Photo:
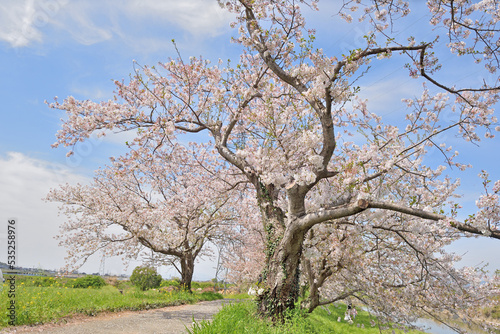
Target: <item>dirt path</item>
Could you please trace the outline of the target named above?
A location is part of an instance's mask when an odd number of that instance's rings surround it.
[[[72,319],[69,323],[61,325],[50,324],[32,327],[23,326],[5,331],[1,331],[0,333],[35,333],[72,334],[163,334],[171,334],[186,333],[186,327],[190,328],[192,324],[193,319],[198,320],[209,319],[222,308],[223,304],[238,301],[227,299],[221,300],[202,302],[196,304],[175,306],[152,310],[132,312],[130,311],[125,312],[101,314],[95,317],[81,317],[78,319]]]

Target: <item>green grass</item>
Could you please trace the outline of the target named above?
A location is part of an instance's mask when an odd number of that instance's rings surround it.
[[[225,307],[217,314],[216,314],[211,322],[203,321],[194,324],[191,334],[253,333],[266,334],[279,334],[292,333],[296,334],[335,333],[369,334],[392,333],[392,329],[388,325],[386,329],[381,331],[377,326],[372,327],[369,321],[374,320],[367,312],[360,311],[353,324],[349,324],[344,321],[338,322],[338,316],[342,319],[346,309],[346,305],[332,306],[329,307],[331,314],[321,308],[317,308],[312,314],[308,315],[298,310],[291,312],[283,324],[275,325],[256,316],[256,308],[255,303],[248,301],[238,303],[234,303]],[[395,330],[396,333],[404,333],[404,331],[399,330]],[[422,333],[415,331],[410,331],[407,333]]]
[[[358,309],[358,314],[353,324],[350,324],[343,320],[346,309],[346,305],[341,304],[337,305],[330,305],[328,308],[331,313],[330,315],[324,308],[318,308],[307,318],[318,327],[323,329],[319,333],[355,333],[371,334],[380,333],[381,329],[383,333],[392,333],[393,328],[390,325],[380,324],[380,329],[379,328],[376,318],[367,312]],[[403,330],[393,329],[397,333],[406,333]],[[411,330],[407,333],[423,333],[419,331]],[[337,322],[340,316],[341,321]]]
[[[95,315],[100,312],[107,311],[113,312],[125,310],[139,310],[191,303],[203,300],[221,299],[223,295],[206,292],[201,294],[178,291],[163,293],[153,290],[143,292],[133,288],[122,290],[123,294],[115,287],[108,285],[100,289],[86,288],[88,289],[70,288],[72,280],[45,278],[41,280],[32,278],[21,278],[16,281],[16,294],[15,298],[16,312],[16,325],[33,325],[56,321],[61,318],[70,317],[75,314]],[[0,328],[8,326],[8,306],[10,301],[8,297],[8,287],[6,281],[0,294]],[[47,282],[52,282],[51,286]],[[37,286],[41,282],[41,286]]]
[[[230,294],[224,295],[224,298],[227,299],[252,299],[252,296],[251,296],[246,293],[239,293],[237,294]]]
[[[199,288],[203,289],[209,287],[209,288],[213,288],[214,284],[211,282],[199,282],[193,281],[191,284],[191,288],[194,290]]]

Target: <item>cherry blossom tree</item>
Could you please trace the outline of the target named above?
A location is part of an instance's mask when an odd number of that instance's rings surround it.
[[[237,208],[239,212],[237,215],[239,218],[236,224],[232,225],[233,237],[227,240],[224,246],[224,251],[222,257],[222,264],[224,268],[228,269],[228,280],[240,285],[253,284],[257,283],[264,267],[265,261],[265,253],[266,235],[263,229],[259,211],[254,209],[258,207],[256,201],[255,196],[249,197],[252,193],[247,193],[244,197],[242,196],[240,204]]]
[[[277,317],[296,303],[300,278],[300,263],[310,232],[320,245],[324,226],[339,226],[339,231],[327,232],[342,240],[342,222],[346,219],[359,230],[360,226],[390,234],[393,241],[408,244],[400,253],[413,261],[422,259],[428,238],[447,239],[449,234],[478,235],[499,239],[497,190],[480,198],[479,212],[465,221],[458,219],[459,204],[455,196],[458,182],[447,177],[445,171],[450,167],[466,171],[468,165],[458,161],[458,151],[442,140],[444,133],[477,143],[484,137],[492,137],[497,121],[493,111],[498,100],[498,5],[491,1],[427,1],[431,26],[436,28],[421,40],[393,33],[401,22],[412,15],[410,3],[400,0],[345,1],[337,17],[348,22],[364,22],[370,27],[363,46],[340,54],[329,55],[317,45],[315,32],[307,27],[303,9],[313,13],[319,4],[314,0],[220,0],[220,4],[238,17],[233,26],[239,31],[234,40],[243,50],[235,68],[221,61],[214,65],[202,58],[172,59],[157,66],[139,68],[129,83],[117,82],[116,98],[107,102],[79,101],[71,97],[50,106],[67,112],[68,117],[58,135],[57,143],[72,147],[95,132],[139,130],[132,145],[170,146],[186,133],[198,136],[200,141],[206,140],[205,132],[211,136],[219,159],[229,166],[234,166],[254,189],[265,236],[264,293],[259,296],[260,311]],[[366,100],[360,98],[356,80],[370,71],[370,63],[406,58],[409,75],[423,84],[422,95],[405,99],[398,119],[387,124],[383,117],[369,110]],[[486,78],[478,87],[456,87],[446,80],[446,65],[437,56],[449,51],[469,66],[475,66]],[[352,285],[354,290],[361,288],[372,298],[384,296],[373,292],[391,280],[383,269],[391,264],[390,255],[385,253],[384,265],[360,268],[360,275],[375,278],[374,284]],[[446,257],[438,258],[426,253],[430,272],[441,265],[440,274],[452,273]],[[426,159],[430,148],[436,148],[443,156],[444,165],[432,165]],[[365,253],[373,239],[358,231],[360,236],[347,239],[361,243]],[[371,216],[382,213],[397,225],[389,228]],[[405,283],[422,280],[426,275],[405,277]],[[419,266],[409,264],[403,268],[406,274]],[[446,282],[445,278],[426,282],[438,284]],[[415,254],[407,253],[413,244]]]
[[[301,261],[302,271],[301,284],[308,287],[308,292],[302,302],[302,307],[310,311],[319,306],[342,300],[367,306],[382,323],[389,321],[410,327],[419,318],[432,318],[460,332],[457,322],[448,319],[462,319],[463,323],[482,325],[476,321],[481,317],[481,310],[488,305],[492,304],[491,295],[498,292],[498,284],[484,273],[483,268],[467,268],[457,269],[455,263],[461,257],[446,252],[443,247],[461,237],[461,233],[451,226],[442,227],[427,223],[416,217],[409,217],[396,212],[379,212],[364,212],[364,213],[332,222],[332,224],[317,225],[308,232],[304,245],[303,257]]]
[[[143,148],[139,150],[133,150],[126,156],[113,160],[111,165],[98,171],[91,185],[64,185],[50,192],[46,199],[62,203],[61,210],[70,220],[62,227],[61,244],[67,247],[71,266],[82,265],[91,255],[103,250],[107,256],[119,255],[127,259],[135,260],[146,250],[153,254],[147,259],[157,265],[173,265],[181,276],[181,283],[186,289],[190,289],[196,259],[210,254],[210,250],[206,248],[207,241],[220,242],[231,235],[230,221],[236,218],[229,206],[235,204],[229,193],[231,186],[226,180],[222,181],[218,174],[218,167],[207,147],[193,144],[189,149],[177,144],[167,149]]]

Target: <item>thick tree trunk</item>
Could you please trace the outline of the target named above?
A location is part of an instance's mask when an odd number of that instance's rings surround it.
[[[180,283],[182,288],[188,291],[191,291],[191,287],[192,279],[194,271],[194,257],[189,253],[184,255],[184,256],[180,258],[181,270],[181,281]]]
[[[285,215],[282,209],[275,205],[278,201],[278,193],[273,185],[265,185],[254,179],[257,192],[257,198],[263,220],[266,237],[266,262],[262,277],[264,281],[264,291],[257,299],[260,313],[271,317],[276,320],[282,319],[286,311],[294,308],[299,295],[300,262],[303,244],[306,231],[300,229],[298,225],[293,223],[293,217]],[[300,203],[298,211],[303,212],[303,195],[300,200],[295,202]],[[292,209],[296,208],[292,204]]]
[[[289,228],[284,230],[269,222],[266,231],[268,233],[267,248],[267,261],[264,273],[265,283],[265,292],[258,297],[259,311],[263,314],[270,316],[274,319],[282,319],[286,310],[293,309],[299,295],[299,279],[300,273],[299,269],[304,235],[303,231],[293,231]]]

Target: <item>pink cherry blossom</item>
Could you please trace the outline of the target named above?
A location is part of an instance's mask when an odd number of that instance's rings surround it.
[[[238,221],[237,211],[233,209],[237,204],[240,191],[236,192],[231,182],[237,185],[238,179],[219,175],[220,168],[209,146],[192,144],[188,149],[178,144],[167,149],[140,148],[123,157],[112,159],[111,165],[97,172],[93,182],[89,185],[64,185],[50,192],[47,200],[61,202],[61,210],[69,219],[61,229],[60,244],[67,247],[70,268],[78,267],[99,250],[110,256],[120,256],[133,261],[141,254],[156,265],[173,265],[181,276],[181,283],[190,290],[195,262],[198,258],[212,255],[206,245],[209,241],[217,243],[237,236],[236,230],[232,226],[234,221]]]
[[[445,173],[450,166],[464,172],[470,164],[459,161],[459,150],[442,139],[443,133],[475,144],[492,135],[498,121],[494,111],[498,100],[498,79],[486,80],[479,87],[455,86],[438,73],[447,65],[437,56],[447,51],[479,69],[478,73],[488,76],[498,68],[498,5],[490,1],[428,1],[429,21],[436,29],[424,39],[394,35],[415,4],[405,1],[345,0],[338,16],[354,24],[361,21],[369,25],[364,45],[340,54],[329,55],[317,42],[314,30],[307,27],[303,10],[318,10],[318,1],[268,0],[220,0],[220,5],[236,15],[234,40],[241,49],[241,57],[235,67],[211,63],[201,58],[170,59],[156,67],[139,66],[129,83],[116,82],[117,91],[114,99],[106,102],[78,101],[71,97],[50,106],[68,114],[54,145],[73,146],[97,132],[107,129],[118,131],[140,130],[130,147],[139,152],[144,147],[158,147],[167,153],[186,132],[204,142],[209,134],[213,141],[214,152],[207,169],[216,164],[222,187],[234,178],[246,184],[255,198],[254,205],[245,205],[249,218],[258,212],[261,229],[243,219],[242,233],[264,243],[255,246],[255,252],[265,251],[262,274],[264,291],[258,298],[260,312],[278,316],[294,306],[298,296],[300,282],[309,282],[312,295],[305,305],[311,311],[323,297],[327,300],[356,298],[390,321],[410,321],[424,312],[438,316],[444,309],[452,313],[469,307],[494,287],[472,269],[457,271],[451,264],[458,259],[441,249],[457,237],[476,235],[500,239],[497,185],[478,200],[478,213],[467,221],[458,221],[458,180],[451,180]],[[396,58],[405,60],[411,77],[423,82],[422,92],[406,99],[394,122],[370,110],[366,101],[359,97],[355,81],[379,61],[390,62]],[[429,165],[429,149],[436,150],[442,157],[442,165]],[[243,262],[250,258],[236,248],[227,261]],[[253,278],[260,265],[248,263],[241,267],[253,267]],[[128,165],[138,158],[131,153]],[[212,183],[204,179],[199,183],[206,186]],[[439,36],[448,42],[438,44]],[[158,165],[166,160],[158,156]],[[213,195],[221,193],[213,186]]]

